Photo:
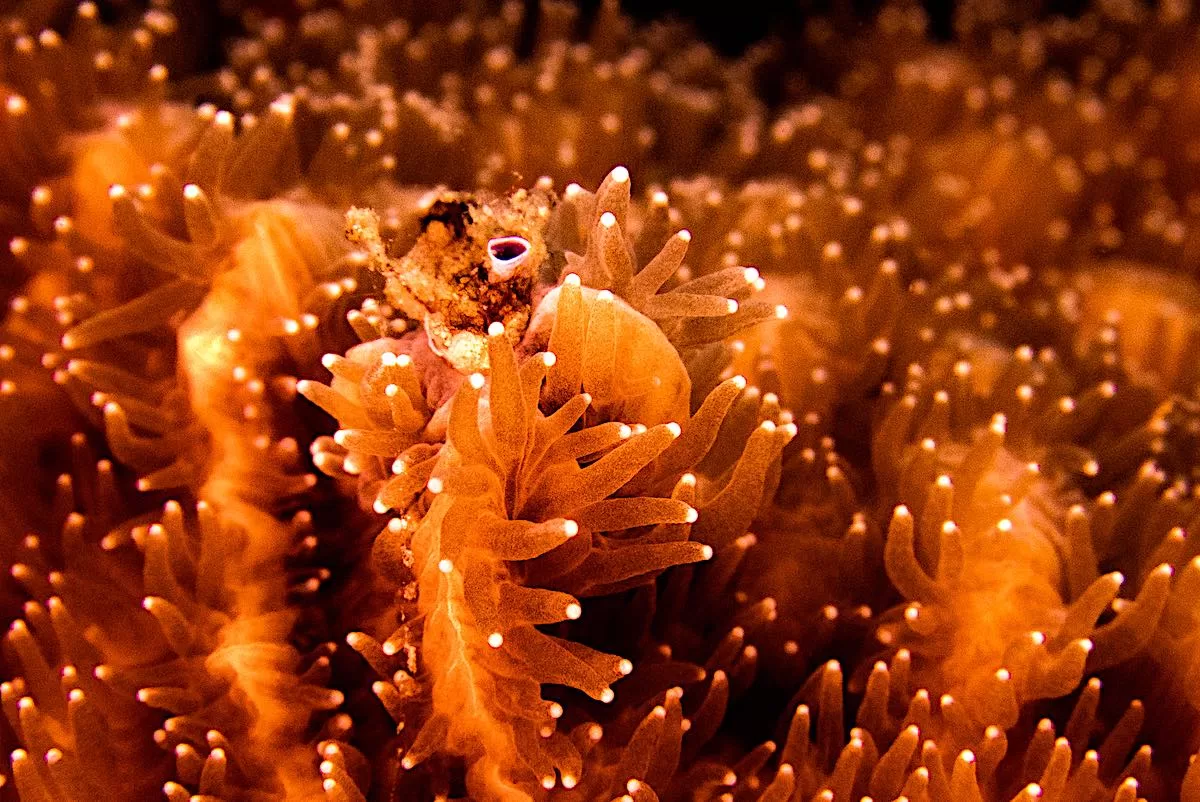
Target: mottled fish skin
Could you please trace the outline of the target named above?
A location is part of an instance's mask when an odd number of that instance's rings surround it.
[[[353,209],[347,215],[347,237],[366,250],[372,267],[386,278],[386,297],[403,315],[423,324],[431,348],[462,373],[487,368],[487,357],[484,337],[490,324],[503,323],[515,343],[528,324],[541,267],[551,261],[547,243],[547,227],[556,199],[549,193],[519,189],[506,196],[446,192],[436,197],[420,220],[420,234],[409,252],[395,255],[379,233],[377,216],[367,210]]]

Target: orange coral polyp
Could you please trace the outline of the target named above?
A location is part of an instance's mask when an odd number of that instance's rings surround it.
[[[549,369],[547,402],[558,406],[580,390],[593,396],[584,420],[638,422],[648,425],[678,421],[686,417],[692,384],[674,349],[658,327],[617,297],[590,288],[564,284],[549,291],[533,314],[527,340],[535,344],[544,344],[555,356],[555,364]],[[622,348],[618,344],[638,342],[638,349]]]
[[[694,443],[663,466],[668,483],[707,452],[723,412],[745,382],[723,385],[723,397],[698,425],[698,442],[685,407],[690,385],[680,365],[675,381],[641,379],[647,399],[630,406],[625,381],[638,382],[638,373],[679,364],[674,350],[664,339],[656,352],[666,358],[613,365],[630,352],[620,344],[642,340],[654,326],[607,291],[583,290],[570,280],[546,297],[527,338],[538,343],[544,326],[556,353],[529,355],[520,365],[502,325],[494,324],[488,334],[489,372],[460,383],[449,404],[445,444],[423,476],[430,500],[409,540],[404,526],[376,543],[377,560],[392,566],[405,562],[395,552],[411,547],[422,627],[422,658],[433,674],[433,714],[404,760],[413,766],[433,748],[447,748],[471,758],[470,782],[478,795],[502,797],[518,786],[555,775],[579,776],[571,749],[558,755],[518,752],[513,744],[536,742],[555,726],[548,716],[530,717],[541,683],[567,684],[602,702],[611,700],[611,684],[629,672],[627,661],[539,632],[533,626],[578,619],[579,602],[562,590],[593,594],[645,583],[669,566],[709,559],[712,548],[687,541],[687,532],[698,517],[693,506],[677,498],[613,497],[682,438],[686,428],[673,420],[646,428],[657,417],[679,412]],[[610,421],[573,430],[586,411],[598,407]],[[619,422],[627,413],[642,424],[640,434]],[[550,397],[552,386],[576,391],[566,399]],[[529,674],[532,684],[512,680],[516,665]],[[339,432],[339,445],[352,447],[349,432]],[[398,475],[409,481],[408,461]],[[607,361],[589,355],[611,353]],[[536,323],[553,315],[553,324]]]
[[[122,247],[122,238],[113,229],[112,206],[107,189],[115,185],[130,186],[146,183],[150,178],[149,165],[141,154],[117,131],[86,136],[74,145],[79,155],[75,161],[72,179],[74,185],[72,218],[80,235],[104,251],[113,251]]]

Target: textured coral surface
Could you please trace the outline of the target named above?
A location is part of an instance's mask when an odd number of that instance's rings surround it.
[[[1101,0],[1066,17],[1035,2],[962,1],[936,36],[921,5],[893,0],[872,11],[772,12],[793,23],[733,56],[682,23],[628,18],[616,4],[346,0],[83,2],[25,0],[0,17],[0,288],[0,708],[0,800],[30,802],[422,802],[429,800],[608,802],[1200,802],[1200,367],[1200,13],[1184,0]]]

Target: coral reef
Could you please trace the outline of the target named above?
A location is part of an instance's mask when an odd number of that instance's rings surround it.
[[[1029,4],[963,0],[940,38],[919,4],[891,0],[864,17],[840,5],[731,56],[679,21],[636,21],[608,0],[588,14],[568,2],[424,4],[395,1],[30,3],[8,10],[0,27],[0,230],[10,245],[0,268],[0,609],[6,629],[0,649],[0,801],[81,802],[96,797],[177,802],[472,800],[815,802],[1200,802],[1200,552],[1191,534],[1200,511],[1200,391],[1196,369],[1200,211],[1200,13],[1183,1],[1105,0],[1070,16]]]

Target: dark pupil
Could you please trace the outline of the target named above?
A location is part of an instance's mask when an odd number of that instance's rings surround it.
[[[498,243],[492,246],[492,255],[500,261],[509,261],[518,257],[524,254],[526,250],[526,246],[520,242],[512,241]]]

